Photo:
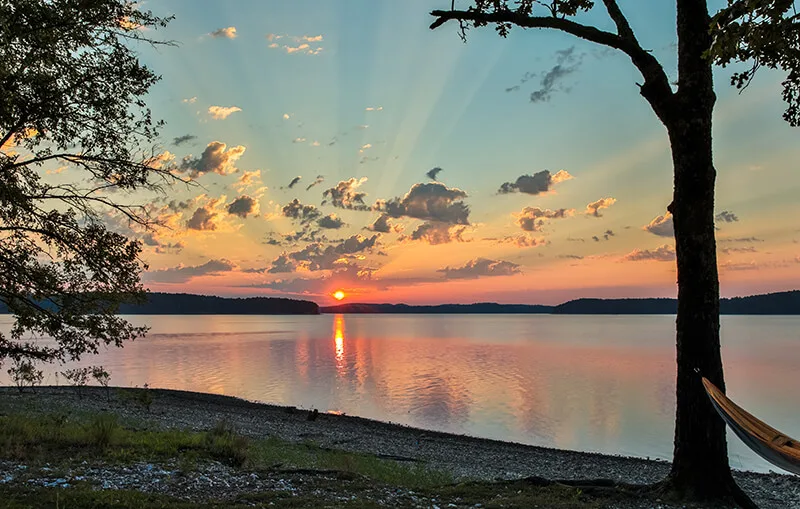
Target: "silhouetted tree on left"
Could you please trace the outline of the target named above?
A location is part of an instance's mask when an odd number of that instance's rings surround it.
[[[153,120],[143,98],[159,77],[139,61],[131,46],[135,44],[166,44],[147,37],[170,20],[137,9],[134,3],[124,0],[1,0],[0,5],[0,300],[15,317],[10,334],[0,334],[0,363],[11,358],[16,364],[34,361],[61,362],[96,352],[101,344],[118,346],[144,334],[145,328],[134,326],[114,314],[120,302],[140,300],[144,294],[139,275],[146,267],[140,259],[141,243],[109,230],[103,219],[116,215],[145,228],[154,224],[145,207],[131,204],[137,190],[155,190],[174,179],[154,149],[160,123]],[[44,173],[58,173],[63,166],[70,171],[55,178]],[[53,340],[36,340],[47,335]]]

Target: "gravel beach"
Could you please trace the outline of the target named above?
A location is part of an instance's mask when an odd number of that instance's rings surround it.
[[[73,387],[37,387],[37,392],[20,394],[15,388],[0,388],[0,414],[23,410],[81,412],[112,412],[120,416],[127,426],[186,429],[200,431],[209,429],[222,420],[230,422],[239,433],[252,437],[273,436],[292,441],[312,440],[320,446],[370,454],[399,461],[418,462],[434,469],[449,471],[459,480],[476,479],[487,480],[514,479],[535,476],[551,479],[593,479],[602,478],[636,484],[652,483],[663,478],[669,471],[669,462],[552,449],[429,431],[350,416],[320,413],[315,420],[309,420],[307,410],[256,403],[232,397],[170,390],[151,389],[154,399],[149,410],[120,398],[116,391],[107,392],[101,388],[85,387],[83,398],[77,397]],[[800,478],[776,473],[764,474],[736,471],[735,476],[740,485],[762,509],[800,508]],[[0,480],[12,470],[21,466],[0,462]]]

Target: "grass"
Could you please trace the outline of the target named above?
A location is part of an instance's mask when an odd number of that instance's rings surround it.
[[[67,489],[34,487],[23,482],[0,485],[0,509],[43,508],[71,509],[98,508],[182,509],[192,507],[213,508],[268,507],[272,508],[335,507],[362,509],[381,507],[363,495],[378,488],[390,491],[411,492],[444,508],[453,503],[460,507],[473,507],[478,504],[485,508],[514,507],[550,507],[562,509],[593,509],[603,507],[616,500],[630,500],[629,495],[622,492],[590,497],[578,489],[560,485],[543,487],[524,482],[466,482],[456,484],[450,474],[429,468],[421,463],[392,461],[373,456],[322,447],[312,442],[296,443],[275,438],[254,439],[243,436],[228,422],[222,421],[206,432],[136,429],[127,428],[112,414],[82,414],[18,412],[0,417],[0,459],[27,464],[29,474],[46,463],[57,471],[73,468],[87,461],[88,465],[170,461],[182,472],[194,471],[202,461],[216,460],[261,476],[278,476],[282,479],[295,479],[302,488],[293,493],[278,490],[243,494],[235,501],[188,502],[167,496],[120,490],[96,490],[84,481]],[[393,506],[417,505],[408,498],[389,504]]]

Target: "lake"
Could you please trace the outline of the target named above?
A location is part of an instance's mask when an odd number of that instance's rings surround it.
[[[674,316],[464,315],[372,315],[250,316],[245,315],[147,316],[128,316],[132,322],[153,327],[147,338],[84,360],[83,365],[101,364],[111,372],[113,385],[158,387],[225,394],[271,403],[338,412],[424,428],[550,447],[664,459],[671,459],[675,397]],[[791,389],[800,386],[800,316],[723,316],[722,339],[728,394],[740,405],[789,435],[800,436],[800,400]],[[730,458],[733,468],[759,471],[778,470],[754,455],[729,433]],[[0,314],[0,330],[8,331],[12,316]],[[45,384],[56,384],[55,368],[46,370]],[[0,384],[10,383],[3,367]]]

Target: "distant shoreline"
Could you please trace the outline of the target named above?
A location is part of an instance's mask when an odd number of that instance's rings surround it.
[[[130,315],[308,315],[331,314],[535,314],[560,315],[677,315],[677,299],[667,298],[591,299],[587,298],[577,299],[553,306],[547,305],[485,303],[428,305],[349,303],[332,306],[321,306],[311,301],[269,297],[233,298],[187,294],[171,294],[154,292],[147,295],[147,302],[139,305],[125,304],[120,307],[119,314]],[[720,315],[778,315],[787,316],[800,315],[800,289],[752,296],[720,299]],[[0,303],[0,314],[8,314],[9,310]]]

